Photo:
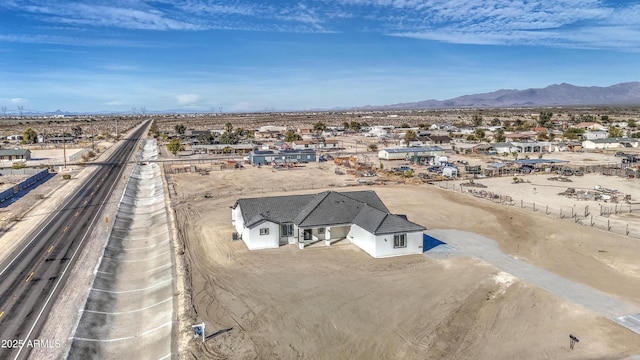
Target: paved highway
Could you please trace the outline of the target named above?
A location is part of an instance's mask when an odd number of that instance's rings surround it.
[[[148,124],[146,123],[133,132],[130,138],[124,139],[122,143],[106,161],[99,163],[99,167],[90,177],[77,193],[71,196],[59,210],[51,215],[37,228],[32,231],[24,242],[0,267],[0,359],[25,359],[34,347],[66,347],[66,339],[45,339],[39,337],[39,333],[56,298],[62,289],[77,256],[85,243],[90,240],[88,236],[96,223],[104,223],[106,219],[100,217],[101,211],[122,174],[126,164]],[[78,309],[68,309],[72,317]]]

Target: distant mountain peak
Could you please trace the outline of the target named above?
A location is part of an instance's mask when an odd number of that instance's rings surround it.
[[[416,102],[377,106],[369,106],[357,108],[363,110],[397,110],[451,108],[525,107],[546,106],[573,106],[640,105],[640,82],[631,82],[621,83],[606,87],[590,86],[591,87],[578,86],[563,82],[559,84],[553,84],[543,88],[531,88],[523,90],[507,89],[498,90],[493,92],[462,96],[445,100],[427,100]]]

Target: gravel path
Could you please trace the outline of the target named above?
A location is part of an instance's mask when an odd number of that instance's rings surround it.
[[[499,249],[495,241],[473,233],[456,230],[446,230],[436,229],[427,231],[428,235],[446,243],[426,252],[425,255],[434,258],[439,258],[455,256],[470,256],[479,258],[489,263],[503,271],[507,272],[520,279],[542,288],[554,294],[598,313],[640,334],[640,308],[634,305],[587,286],[569,280],[536,266],[530,264],[513,256],[505,254]]]

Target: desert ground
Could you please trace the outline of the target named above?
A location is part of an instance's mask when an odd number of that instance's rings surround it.
[[[503,272],[483,261],[472,257],[432,258],[420,255],[375,260],[346,240],[328,247],[311,247],[300,250],[292,244],[271,250],[249,251],[241,241],[233,241],[230,208],[238,198],[316,192],[330,189],[341,191],[374,189],[392,212],[404,214],[411,220],[432,229],[458,229],[480,234],[496,241],[501,251],[567,278],[640,307],[640,268],[637,262],[640,240],[611,233],[513,206],[507,206],[432,185],[398,184],[382,186],[346,187],[350,177],[334,175],[334,166],[320,163],[293,170],[274,170],[270,167],[212,171],[207,176],[189,173],[170,175],[170,192],[188,268],[187,286],[191,288],[192,304],[189,315],[194,323],[206,322],[207,335],[215,334],[204,343],[195,339],[190,342],[186,358],[238,359],[259,358],[302,358],[325,359],[347,358],[448,359],[621,359],[640,354],[640,336],[596,313]],[[539,199],[563,201],[554,189],[533,194],[531,184],[512,184],[505,178],[484,182],[504,192],[529,193]],[[631,184],[626,179],[583,176],[580,186],[591,187],[595,185],[637,192],[637,183]],[[581,340],[573,350],[569,349],[569,333]]]

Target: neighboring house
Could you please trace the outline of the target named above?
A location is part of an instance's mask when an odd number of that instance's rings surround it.
[[[377,126],[372,126],[368,133],[364,135],[370,134],[370,136],[380,137],[384,137],[389,136],[393,133],[394,127],[395,126],[387,125],[381,125]]]
[[[583,133],[582,136],[584,140],[588,140],[603,139],[608,137],[608,131],[590,131]]]
[[[417,136],[415,139],[409,142],[409,147],[422,147],[431,145],[432,141],[430,137],[426,136]]]
[[[290,148],[297,150],[308,149],[338,149],[338,141],[336,140],[314,141],[312,140],[300,140],[291,142]]]
[[[402,148],[383,149],[378,152],[378,158],[385,160],[407,160],[414,156],[430,156],[434,157],[443,155],[445,151],[441,148],[437,146],[432,147],[424,147]]]
[[[607,139],[602,139],[586,140],[582,142],[582,148],[587,150],[598,149],[624,148],[638,148],[638,139],[630,138],[605,138]]]
[[[604,126],[600,124],[593,122],[583,122],[579,123],[572,127],[579,128],[586,130],[590,130],[599,131],[606,130],[608,129]]]
[[[327,246],[336,241],[346,239],[375,258],[414,254],[422,254],[423,234],[425,227],[409,221],[403,216],[391,214],[374,191],[336,192],[332,190],[316,194],[239,199],[232,207],[232,223],[237,232],[250,250],[276,248],[285,244],[297,244],[301,248],[316,242],[323,241]]]
[[[0,149],[0,161],[24,161],[31,160],[31,154],[30,150],[26,149]]]
[[[560,152],[561,151],[577,151],[582,150],[582,142],[576,141],[572,141],[568,142],[560,142],[552,145],[552,151]]]
[[[261,165],[280,164],[303,163],[316,162],[316,154],[314,150],[254,150],[249,153],[249,160],[252,165]]]
[[[513,143],[509,142],[504,142],[500,143],[496,143],[492,144],[494,150],[495,150],[497,154],[503,154],[505,153],[510,154],[515,151],[518,151],[516,146]]]
[[[250,152],[257,147],[255,144],[204,144],[202,145],[192,145],[191,148],[194,153],[217,154],[232,153],[241,154],[245,154]]]
[[[551,142],[545,141],[531,141],[523,142],[511,141],[511,145],[515,146],[515,151],[522,153],[530,153],[551,152]]]

